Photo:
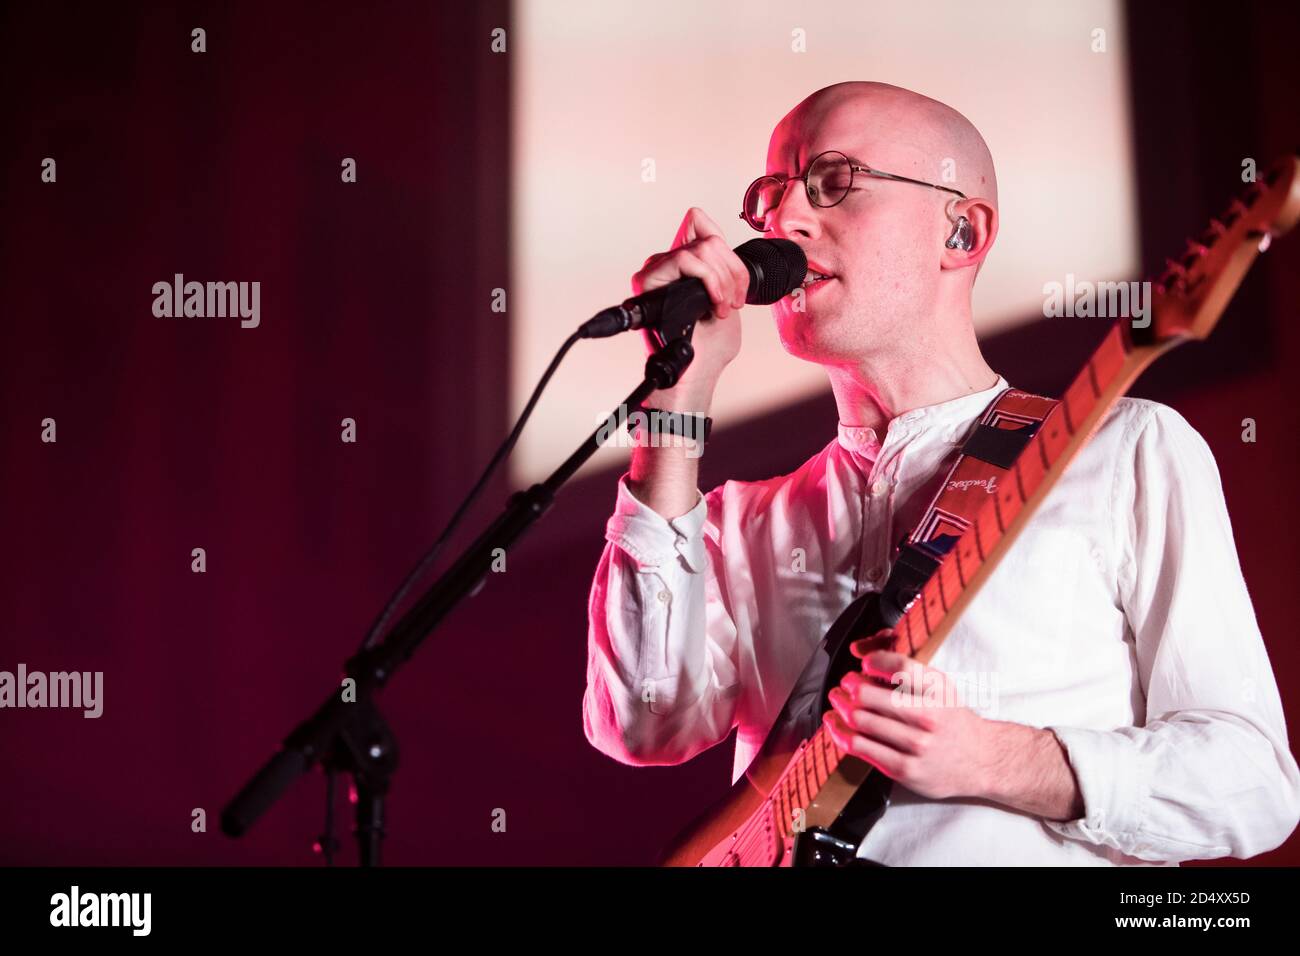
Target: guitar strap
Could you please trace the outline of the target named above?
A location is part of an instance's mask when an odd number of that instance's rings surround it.
[[[1023,450],[1060,401],[1009,388],[1000,393],[982,415],[912,534],[901,544],[880,598],[885,627],[895,625],[960,537],[972,526],[981,508],[992,497],[996,505],[996,493],[1000,483],[1017,480],[1012,468]],[[905,652],[913,655],[922,645],[910,645]]]
[[[939,566],[945,555],[974,523],[982,506],[995,494],[1001,484],[1017,480],[1013,467],[1020,454],[1061,401],[1010,388],[1003,390],[986,409],[965,442],[915,529],[900,543],[889,576],[878,595],[871,591],[858,596],[831,628],[795,687],[808,687],[822,670],[821,692],[815,697],[808,693],[792,695],[786,709],[776,725],[804,740],[816,730],[827,707],[827,695],[848,671],[860,669],[860,662],[848,649],[852,641],[875,634],[880,629],[894,626]],[[882,773],[873,772],[850,801],[830,832],[857,845],[887,808],[892,781]],[[923,645],[910,642],[906,633],[897,634],[892,650],[913,656]]]

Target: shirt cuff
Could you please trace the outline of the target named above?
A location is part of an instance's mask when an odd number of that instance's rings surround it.
[[[1135,741],[1126,734],[1079,728],[1049,727],[1064,747],[1078,783],[1084,801],[1084,817],[1071,821],[1041,821],[1059,835],[1098,845],[1110,846],[1125,852],[1134,844],[1142,823],[1142,808],[1149,794],[1149,782],[1143,778],[1143,766]]]
[[[657,568],[666,563],[680,557],[690,571],[698,573],[704,569],[706,561],[703,526],[707,518],[707,503],[697,489],[697,502],[690,512],[673,519],[667,519],[637,499],[629,489],[626,472],[619,480],[616,507],[606,526],[606,539],[621,548],[636,561],[640,570]]]

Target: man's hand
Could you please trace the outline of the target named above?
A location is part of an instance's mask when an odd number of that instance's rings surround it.
[[[745,266],[727,242],[719,226],[701,209],[691,206],[680,226],[669,251],[651,255],[632,279],[632,291],[637,295],[663,286],[682,277],[697,277],[705,284],[713,305],[713,314],[698,323],[692,337],[695,356],[675,388],[655,392],[649,404],[666,410],[706,413],[718,380],[723,370],[739,353],[742,331],[734,313],[745,305],[749,279]],[[652,351],[654,347],[646,335],[647,348]]]
[[[934,799],[961,797],[986,799],[1048,819],[1069,820],[1083,816],[1083,801],[1063,747],[1051,731],[983,718],[961,703],[956,685],[946,674],[899,653],[879,648],[893,637],[892,630],[851,644],[851,651],[863,661],[862,673],[850,672],[829,694],[833,709],[824,716],[824,724],[839,748],[866,761],[916,794]]]

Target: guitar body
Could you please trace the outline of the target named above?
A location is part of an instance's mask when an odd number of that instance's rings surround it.
[[[876,788],[859,787],[872,768],[849,757],[857,771],[842,784],[847,806],[837,812],[817,814],[816,799],[808,810],[819,818],[800,832],[788,833],[778,824],[769,798],[781,779],[789,774],[812,740],[805,738],[796,746],[781,742],[773,731],[746,772],[723,797],[690,823],[665,850],[662,866],[835,866],[852,862],[861,836],[888,805],[887,779],[880,779]],[[852,641],[875,633],[885,626],[875,592],[860,596],[843,612],[828,632],[824,646],[831,657],[820,687],[816,707],[818,714],[830,709],[829,694],[848,670],[857,668],[857,659],[847,650]]]
[[[749,771],[733,784],[728,793],[688,825],[665,850],[662,866],[732,866],[749,865],[790,866],[793,862],[793,841],[769,828],[771,838],[765,855],[756,847],[755,858],[769,857],[765,863],[743,863],[739,855],[733,852],[736,833],[763,808],[773,785],[793,759],[794,751],[768,753],[765,747],[755,759]]]

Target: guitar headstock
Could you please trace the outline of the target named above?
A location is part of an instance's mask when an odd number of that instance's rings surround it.
[[[1206,339],[1257,255],[1268,247],[1272,239],[1289,231],[1300,218],[1300,158],[1288,157],[1270,166],[1256,182],[1249,185],[1221,216],[1211,219],[1207,229],[1190,242],[1179,261],[1167,260],[1167,268],[1152,288],[1152,330],[1156,341],[1187,338]]]

